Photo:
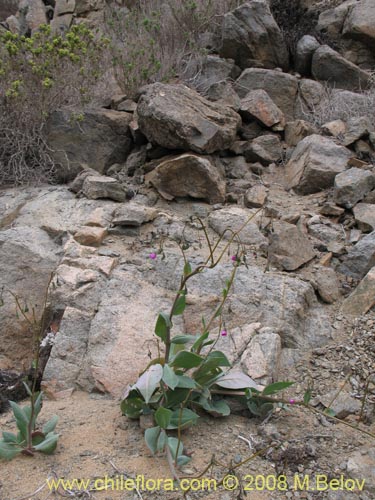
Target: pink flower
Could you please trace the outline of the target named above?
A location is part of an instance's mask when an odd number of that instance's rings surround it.
[[[289,402],[291,404],[295,404],[296,402],[296,400],[294,399],[290,399]]]
[[[238,258],[237,255],[232,255],[231,258],[232,261],[235,262],[239,259]]]
[[[157,258],[157,254],[154,252],[153,252],[149,254],[149,258],[153,260],[155,260]]]
[[[221,331],[221,335],[222,337],[226,337],[228,333],[227,334],[227,329],[226,331],[225,329]]]

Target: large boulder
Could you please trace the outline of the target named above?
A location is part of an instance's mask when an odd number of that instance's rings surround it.
[[[58,166],[57,176],[63,180],[71,180],[82,168],[82,163],[102,174],[113,164],[125,161],[130,151],[132,143],[130,136],[129,126],[133,114],[104,109],[86,110],[71,110],[65,109],[54,112],[47,123],[47,141],[54,159]]]
[[[284,114],[287,119],[293,119],[295,110],[296,99],[298,90],[298,79],[292,75],[278,71],[258,68],[250,68],[243,71],[235,84],[235,90],[242,99],[251,91],[261,89],[267,93]]]
[[[349,38],[357,40],[369,45],[375,47],[375,3],[371,0],[362,0],[355,3],[351,9],[350,9],[345,21],[343,28],[343,35]]]
[[[375,186],[375,176],[369,171],[353,167],[339,174],[335,177],[334,188],[334,199],[337,204],[346,208],[352,208],[356,203],[364,198]]]
[[[289,66],[289,60],[287,48],[282,34],[271,13],[268,3],[264,0],[251,0],[225,15],[223,20],[222,29],[222,44],[220,53],[223,57],[232,58],[241,68],[245,68],[256,65],[261,65],[266,68],[271,68],[280,67],[286,71]]]
[[[158,191],[165,198],[170,200],[176,197],[182,197],[191,196],[191,197],[205,200],[211,203],[221,203],[225,201],[225,193],[226,189],[225,180],[221,169],[216,166],[213,158],[207,157],[202,157],[192,154],[184,154],[177,157],[169,158],[162,162],[152,171],[145,177]]]
[[[310,35],[305,35],[298,41],[296,49],[295,63],[295,67],[296,71],[303,75],[310,75],[311,71],[312,57],[314,52],[319,48],[320,44],[316,39],[316,38]]]
[[[338,271],[343,274],[350,276],[356,279],[362,279],[371,268],[375,266],[375,231],[372,231],[371,233],[365,236],[349,251],[347,256],[343,259],[343,263],[338,267]]]
[[[35,33],[42,24],[47,24],[46,8],[42,0],[21,0],[19,4],[18,11],[18,17],[20,29],[20,34],[25,35],[30,32]]]
[[[327,33],[332,36],[337,36],[341,34],[346,18],[351,7],[357,4],[357,0],[346,0],[340,5],[336,7],[331,9],[323,10],[319,16],[317,27],[317,30]]]
[[[144,87],[137,108],[139,128],[151,143],[159,145],[172,150],[180,149],[185,150],[190,150],[200,153],[208,154],[229,148],[235,139],[237,130],[241,122],[241,118],[236,112],[229,108],[221,106],[202,97],[196,92],[183,85],[155,83]]]
[[[58,254],[59,248],[43,229],[26,226],[18,226],[0,232],[0,267],[2,271],[0,275],[0,288],[4,304],[1,308],[0,321],[1,340],[0,347],[0,369],[15,369],[20,370],[28,368],[31,361],[30,356],[35,340],[32,327],[17,308],[15,299],[17,295],[21,308],[29,310],[25,313],[31,320],[34,308],[36,320],[40,320],[44,310],[44,299],[51,274],[54,270],[59,259]]]
[[[311,244],[307,236],[300,231],[295,225],[282,221],[277,221],[273,223],[272,232],[270,236],[270,243],[268,251],[268,255],[270,264],[287,271],[294,271],[315,257],[315,253]]]
[[[371,78],[370,74],[349,61],[327,45],[323,45],[314,52],[312,60],[312,74],[317,80],[329,82],[327,83],[337,88],[351,90],[362,90],[367,88],[370,84]]]
[[[354,154],[346,148],[335,144],[333,140],[314,134],[299,142],[286,166],[285,170],[288,189],[294,188],[297,193],[304,194],[309,194],[317,192],[332,186],[336,175],[344,171],[347,167],[348,161]]]
[[[241,105],[239,111],[240,113],[245,119],[256,120],[265,126],[274,129],[272,130],[283,131],[285,124],[285,119],[283,113],[276,105],[265,91],[260,89],[249,92],[241,101]]]

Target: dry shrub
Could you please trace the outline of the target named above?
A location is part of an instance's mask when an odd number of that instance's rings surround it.
[[[328,122],[340,119],[346,121],[352,118],[366,117],[375,129],[375,117],[374,113],[375,105],[375,86],[367,90],[360,93],[339,90],[326,86],[323,97],[319,105],[312,110],[305,110],[303,113],[303,118],[319,127]]]
[[[53,34],[49,26],[43,24],[38,32],[29,37],[22,36],[8,32],[0,35],[0,185],[32,183],[53,180],[55,167],[44,137],[44,128],[50,114],[63,106],[75,106],[90,102],[96,82],[106,68],[102,63],[105,40],[96,38],[85,25],[75,26],[63,36]]]
[[[111,40],[113,63],[118,81],[124,92],[130,95],[134,95],[140,86],[147,83],[158,81],[166,81],[178,76],[183,79],[184,69],[191,60],[199,58],[206,53],[202,39],[203,34],[216,31],[220,26],[223,15],[244,2],[237,0],[198,0],[194,1],[176,0],[141,0],[128,10],[108,6],[106,17],[106,34]]]
[[[11,15],[13,15],[17,12],[18,6],[18,0],[1,0],[0,3],[0,21],[4,20]]]

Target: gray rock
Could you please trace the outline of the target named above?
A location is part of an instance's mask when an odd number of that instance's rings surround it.
[[[292,271],[297,269],[314,258],[315,253],[309,239],[295,225],[280,221],[273,222],[268,251],[268,257],[271,265],[288,271]]]
[[[343,419],[349,415],[354,414],[360,411],[361,405],[360,401],[351,397],[350,393],[344,390],[337,394],[337,389],[316,398],[325,408],[330,408],[335,412],[335,416],[340,419]]]
[[[42,24],[47,24],[47,19],[45,6],[42,0],[21,0],[18,7],[18,16],[20,28],[21,29],[20,34],[25,35],[30,31],[33,35]]]
[[[76,4],[76,0],[62,0],[64,1],[57,2],[55,6],[54,13],[54,17],[55,17],[67,14],[72,14],[75,12]]]
[[[184,73],[184,79],[188,80],[192,79],[194,86],[197,90],[203,91],[207,90],[210,86],[229,79],[233,80],[237,78],[241,71],[235,64],[233,59],[224,59],[214,55],[208,55],[200,59],[196,59],[188,65]]]
[[[209,225],[220,235],[227,231],[224,235],[224,239],[230,239],[233,234],[226,230],[229,228],[235,232],[239,231],[243,226],[240,236],[241,240],[244,244],[253,245],[257,247],[265,248],[267,244],[267,240],[263,235],[259,229],[258,224],[259,215],[256,210],[251,210],[233,206],[213,211],[209,216],[208,221]]]
[[[334,242],[338,242],[344,245],[345,241],[345,234],[343,230],[341,225],[337,224],[329,223],[318,223],[309,225],[308,230],[310,235],[319,240],[327,245]]]
[[[366,446],[357,450],[351,454],[348,458],[347,465],[347,471],[350,477],[357,478],[360,480],[365,481],[365,489],[371,494],[375,494],[375,471],[374,467],[375,455],[375,448]]]
[[[240,365],[243,371],[256,381],[259,385],[267,385],[273,382],[277,381],[278,373],[279,359],[281,352],[281,340],[280,336],[269,328],[264,328],[252,338],[248,346],[244,351],[241,357]]]
[[[257,184],[251,188],[246,191],[244,198],[244,203],[247,208],[258,208],[262,207],[265,203],[267,199],[267,195],[268,191],[263,184]]]
[[[337,175],[334,182],[334,200],[336,204],[348,208],[352,208],[356,203],[364,198],[375,186],[375,177],[371,172],[361,169],[353,167]]]
[[[318,294],[323,301],[329,304],[336,302],[340,296],[339,288],[340,284],[336,272],[332,268],[327,267],[323,268],[319,268],[314,275],[312,284],[318,293]]]
[[[59,166],[58,175],[62,180],[72,180],[82,168],[80,164],[84,164],[100,173],[105,173],[109,166],[116,162],[120,163],[124,161],[130,151],[132,142],[130,137],[129,124],[132,119],[132,114],[110,110],[99,109],[95,110],[65,110],[53,112],[47,124],[47,141],[52,151],[51,153],[54,159]]]
[[[130,202],[120,206],[116,210],[112,222],[113,225],[128,226],[140,226],[143,224],[153,220],[158,216],[158,210],[138,204],[134,202]]]
[[[344,147],[336,145],[331,139],[319,136],[314,134],[303,139],[294,150],[285,170],[287,186],[288,189],[294,188],[298,193],[305,194],[314,193],[332,186],[336,175],[345,170],[349,160],[354,154]]]
[[[373,267],[362,280],[357,287],[343,303],[340,311],[344,314],[355,317],[359,317],[367,313],[375,304],[375,267]]]
[[[275,104],[269,96],[264,90],[259,89],[249,92],[241,101],[241,105],[239,111],[243,118],[253,120],[257,120],[267,127],[272,128],[275,130],[280,131],[284,130],[285,120],[283,113]]]
[[[358,203],[353,210],[355,220],[359,229],[364,232],[372,232],[375,228],[375,207],[373,204],[363,203]]]
[[[75,11],[77,15],[81,15],[90,12],[102,9],[106,4],[105,5],[105,0],[75,0],[76,5],[75,10]]]
[[[64,312],[57,336],[44,372],[43,379],[44,387],[48,386],[48,389],[62,390],[74,388],[83,382],[83,387],[86,381],[82,381],[82,376],[86,371],[86,363],[85,354],[86,354],[91,322],[93,315],[89,313],[71,307],[67,307]]]
[[[373,204],[375,204],[375,190],[372,190],[371,192],[366,195],[363,201],[366,203]]]
[[[327,135],[334,136],[332,137],[344,136],[347,130],[347,123],[340,119],[338,119],[326,123],[322,125],[322,132]]]
[[[196,92],[182,85],[170,85],[157,83],[144,87],[137,108],[139,128],[149,141],[169,149],[175,149],[192,150],[196,152],[209,154],[215,151],[227,149],[234,142],[237,130],[241,122],[240,116],[230,108],[225,108],[203,98]]]
[[[269,135],[263,135],[258,137],[249,143],[244,149],[243,153],[247,161],[253,163],[259,162],[263,165],[268,165],[272,163],[276,162],[280,160],[282,156],[282,152],[281,141],[277,135],[267,134]]]
[[[221,81],[210,85],[205,94],[208,100],[214,101],[223,105],[224,106],[229,107],[237,111],[239,110],[240,106],[240,99],[238,95],[235,91],[231,82],[225,81]]]
[[[30,326],[18,311],[18,317],[14,295],[18,296],[22,307],[28,306],[30,318],[32,309],[35,309],[36,319],[40,319],[44,310],[44,299],[51,274],[55,269],[59,260],[59,247],[42,229],[26,226],[20,226],[0,231],[0,267],[2,271],[0,275],[0,290],[3,290],[2,297],[4,304],[1,308],[0,323],[1,332],[0,359],[0,368],[7,369],[19,368],[32,362],[30,355],[33,340],[30,335]]]
[[[372,125],[367,117],[351,117],[347,122],[347,128],[343,135],[342,144],[347,146],[352,144],[363,137],[368,136],[373,129]]]
[[[247,93],[253,90],[262,89],[267,93],[284,114],[287,120],[294,120],[296,99],[298,90],[298,79],[294,76],[279,71],[256,68],[250,68],[244,70],[235,83],[235,90],[241,98],[245,97]]]
[[[260,64],[267,68],[280,67],[288,71],[289,63],[289,59],[286,45],[281,32],[272,15],[269,6],[267,2],[263,0],[252,0],[251,2],[245,3],[236,9],[224,15],[222,26],[222,43],[220,51],[220,56],[234,59],[237,64],[243,69],[256,64]]]
[[[338,272],[352,277],[356,279],[362,279],[371,268],[375,266],[375,230],[365,236],[349,251],[347,256],[343,259],[343,263],[337,268]]]
[[[308,78],[304,78],[299,81],[298,90],[298,98],[296,104],[296,117],[300,118],[304,118],[306,116],[306,112],[314,112],[319,106],[323,100],[325,94],[325,90],[323,85],[317,81]]]
[[[323,45],[314,52],[312,60],[312,75],[318,80],[327,82],[328,84],[337,88],[351,90],[363,90],[369,87],[370,81],[370,74],[360,68],[346,59],[337,52],[326,45]]]
[[[255,322],[260,322],[270,328],[281,337],[283,347],[296,347],[323,345],[328,341],[331,335],[331,327],[326,313],[317,307],[318,303],[312,286],[308,283],[299,279],[284,274],[272,272],[265,272],[258,267],[250,265],[247,269],[242,266],[237,274],[233,295],[228,299],[233,316],[231,324],[232,328],[248,323],[249,318]],[[201,324],[202,314],[206,311],[212,310],[212,290],[221,290],[225,281],[231,270],[231,264],[217,266],[217,270],[210,270],[194,278],[190,282],[189,291],[201,308],[195,311],[196,306],[189,311],[188,324],[189,331],[195,331]]]
[[[110,177],[102,176],[89,176],[84,179],[82,190],[82,194],[90,199],[110,199],[115,201],[122,202],[126,200],[126,194],[121,184],[115,179]]]
[[[311,71],[312,57],[314,52],[319,48],[320,44],[316,39],[316,38],[310,35],[305,35],[298,41],[296,49],[295,63],[295,67],[296,71],[302,75],[307,76],[311,75]]]
[[[189,196],[209,201],[209,203],[221,203],[225,201],[225,192],[226,188],[223,174],[220,168],[215,164],[215,160],[210,157],[202,157],[189,153],[165,160],[146,176],[146,180],[152,184],[164,198],[170,200],[176,197],[184,197]]]
[[[375,4],[370,0],[362,0],[355,3],[349,11],[344,24],[342,33],[346,37],[363,42],[371,47],[375,47]]]
[[[296,146],[301,140],[310,135],[317,134],[317,131],[315,127],[309,123],[303,120],[297,120],[295,121],[287,122],[285,126],[285,142],[290,146]]]
[[[319,16],[317,27],[318,30],[326,32],[331,35],[337,35],[341,34],[344,24],[346,18],[349,11],[350,7],[356,4],[358,0],[346,0],[340,5],[335,8],[331,9],[324,10]]]

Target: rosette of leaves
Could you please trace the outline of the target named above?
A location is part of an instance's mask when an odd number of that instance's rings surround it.
[[[32,456],[37,452],[48,454],[52,454],[56,448],[59,435],[54,432],[58,419],[55,415],[39,430],[36,425],[37,418],[41,410],[43,393],[33,394],[27,384],[24,384],[27,391],[30,397],[30,405],[22,407],[12,401],[9,402],[12,408],[18,432],[14,433],[3,431],[0,441],[0,458],[10,460],[19,454]]]

